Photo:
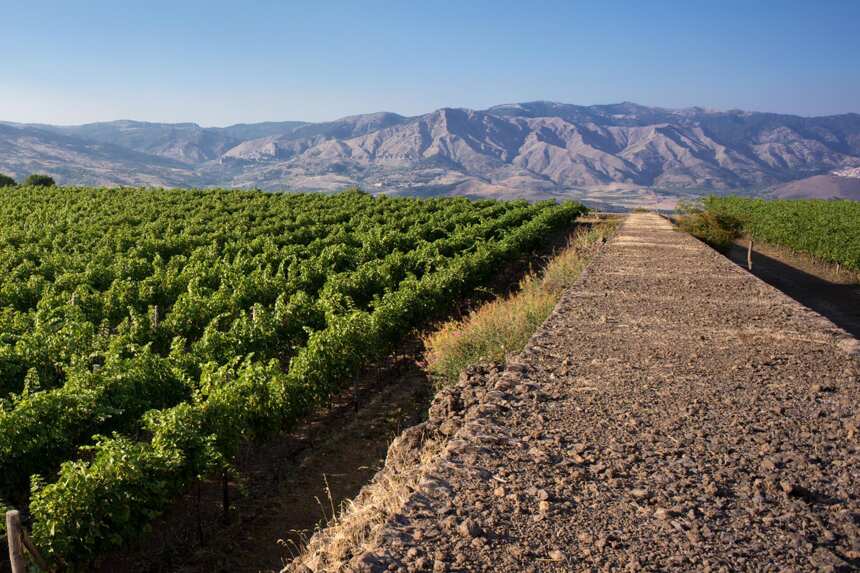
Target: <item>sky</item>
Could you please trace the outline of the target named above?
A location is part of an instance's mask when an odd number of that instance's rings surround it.
[[[300,1],[83,1],[0,0],[0,120],[65,124],[124,119],[166,122],[195,122],[205,126],[281,120],[325,121],[352,114],[387,111],[413,116],[443,107],[483,108],[502,103],[549,100],[586,105],[626,101],[672,108],[693,106],[778,112],[812,116],[860,111],[860,1],[675,0],[595,1],[506,0]]]

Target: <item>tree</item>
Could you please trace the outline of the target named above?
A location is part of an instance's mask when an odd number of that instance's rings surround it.
[[[0,172],[0,187],[14,186],[18,183],[12,178]]]
[[[24,185],[26,186],[49,187],[55,186],[56,184],[53,178],[47,175],[41,174],[32,174],[25,180]]]

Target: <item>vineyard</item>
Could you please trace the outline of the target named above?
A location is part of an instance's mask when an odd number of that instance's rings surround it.
[[[73,567],[131,540],[196,480],[225,472],[240,444],[281,432],[341,389],[361,367],[388,354],[405,334],[487,281],[500,264],[533,249],[552,231],[566,227],[585,210],[577,203],[473,202],[463,199],[390,199],[352,191],[333,196],[229,191],[114,190],[20,187],[0,190],[0,500],[28,512],[35,545],[53,560]]]
[[[709,197],[704,201],[707,211],[739,221],[744,231],[756,239],[783,246],[812,255],[820,260],[838,264],[849,269],[860,270],[860,202],[845,200],[768,200],[737,197]]]

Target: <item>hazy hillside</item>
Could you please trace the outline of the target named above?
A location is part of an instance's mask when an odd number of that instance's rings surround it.
[[[354,116],[326,123],[274,122],[207,129],[192,123],[168,124],[121,121],[67,127],[5,124],[0,132],[0,170],[20,177],[35,170],[51,173],[64,183],[145,184],[172,186],[210,185],[256,187],[270,189],[335,190],[355,183],[373,191],[413,194],[459,194],[531,198],[568,195],[610,203],[625,203],[657,194],[661,200],[690,192],[739,189],[758,190],[835,171],[860,167],[860,114],[812,118],[740,111],[713,111],[697,108],[673,110],[629,104],[582,106],[549,102],[498,105],[483,111],[446,108],[412,118],[386,112]]]
[[[834,199],[832,198],[848,199],[860,201],[860,176],[845,177],[831,174],[829,175],[819,175],[779,185],[772,190],[772,196],[783,199],[804,198]]]
[[[64,184],[101,185],[153,185],[180,186],[193,183],[198,179],[192,167],[169,158],[143,153],[124,147],[66,135],[50,130],[31,127],[17,127],[0,124],[0,172],[11,174],[20,179],[33,172],[49,173]]]

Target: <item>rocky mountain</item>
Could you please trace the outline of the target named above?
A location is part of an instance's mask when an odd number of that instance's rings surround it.
[[[143,186],[181,186],[195,178],[194,168],[188,164],[165,157],[144,153],[122,146],[66,135],[55,131],[31,127],[0,124],[0,172],[22,179],[31,173],[49,173],[61,184],[120,186],[124,185]]]
[[[13,127],[31,129],[69,136],[87,141],[114,145],[139,152],[193,164],[215,159],[243,141],[278,134],[283,134],[307,124],[303,122],[271,122],[255,124],[243,124],[222,128],[203,128],[193,123],[168,124],[122,120],[73,126],[56,126],[41,124],[5,124]]]
[[[531,198],[573,196],[601,203],[632,204],[644,196],[651,202],[713,190],[760,190],[802,179],[860,167],[860,114],[811,118],[758,112],[653,108],[630,103],[584,106],[550,102],[532,102],[497,106],[484,110],[446,108],[413,118],[385,112],[356,116],[325,123],[273,122],[206,129],[195,124],[168,124],[121,121],[74,126],[0,123],[0,170],[21,177],[33,171],[48,172],[67,184],[260,187],[266,189],[333,190],[356,184],[375,192],[428,195],[443,194]]]

